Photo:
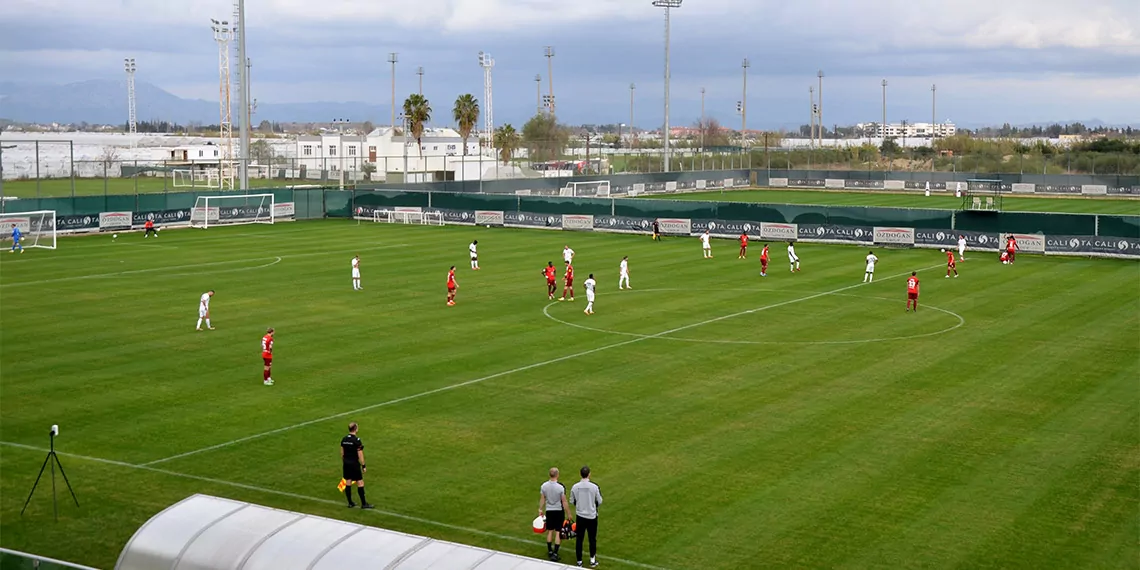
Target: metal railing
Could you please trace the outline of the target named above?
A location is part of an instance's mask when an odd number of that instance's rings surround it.
[[[45,557],[4,548],[0,548],[0,568],[7,570],[62,570],[66,569],[89,570],[98,570],[91,567]]]

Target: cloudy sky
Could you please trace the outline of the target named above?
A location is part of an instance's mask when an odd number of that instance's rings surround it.
[[[882,79],[887,79],[888,121],[930,121],[932,83],[937,85],[937,118],[966,125],[1088,119],[1140,125],[1140,11],[1137,0],[801,0],[686,0],[672,15],[672,124],[690,124],[700,116],[702,86],[707,90],[705,113],[733,126],[740,124],[734,108],[742,93],[742,60],[748,57],[748,127],[792,126],[808,122],[809,86],[817,84],[816,70],[823,69],[824,122],[844,124],[880,119]],[[496,123],[523,121],[535,111],[535,74],[542,74],[542,90],[548,89],[544,45],[554,45],[554,84],[560,118],[568,122],[629,122],[630,83],[635,83],[635,123],[646,128],[661,124],[663,113],[664,16],[646,0],[246,0],[249,55],[253,63],[254,96],[264,102],[363,101],[386,104],[391,100],[388,52],[399,52],[396,92],[400,98],[417,89],[416,67],[424,67],[424,91],[438,111],[447,109],[458,93],[482,94],[482,75],[476,56],[481,49],[494,56],[494,112]],[[232,18],[233,4],[224,0],[0,0],[0,80],[59,83],[122,76],[122,57],[136,57],[139,77],[183,97],[213,99],[217,92],[217,52],[209,27],[209,17]]]

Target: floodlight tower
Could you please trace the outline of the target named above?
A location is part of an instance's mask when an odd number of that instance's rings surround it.
[[[536,74],[534,78],[536,85],[536,116],[542,114],[541,84],[542,79],[540,74]]]
[[[494,128],[492,90],[492,70],[495,64],[494,60],[490,54],[480,51],[478,55],[479,59],[479,64],[484,73],[484,89],[483,106],[484,128],[485,136],[489,146],[493,147]]]
[[[420,65],[417,69],[416,73],[418,76],[419,87],[418,92],[422,97],[423,91],[423,84],[424,68]]]
[[[137,69],[134,57],[124,59],[127,78],[128,102],[128,130],[130,135],[135,135],[137,133],[136,112],[135,77],[135,73]],[[131,143],[133,148],[135,145],[135,140],[132,136]]]
[[[818,105],[817,116],[819,128],[819,144],[822,149],[822,141],[825,127],[822,119],[823,99],[822,80],[824,76],[824,72],[821,70],[817,70],[817,75],[819,83],[818,94]]]
[[[239,75],[238,87],[239,125],[238,180],[240,189],[248,189],[248,166],[250,159],[250,129],[251,125],[250,108],[250,79],[249,75],[251,64],[247,56],[246,47],[245,0],[234,0],[234,23],[232,27],[237,45],[237,52]]]
[[[629,86],[630,92],[630,116],[629,123],[632,143],[634,147],[636,147],[637,139],[637,133],[636,128],[634,125],[634,97],[636,86],[632,81]]]
[[[231,101],[231,73],[229,48],[234,32],[228,21],[219,21],[211,18],[211,28],[219,49],[219,66],[220,140],[222,151],[219,163],[219,186],[233,188],[233,143]]]
[[[742,63],[743,75],[743,88],[741,114],[742,120],[741,140],[743,148],[746,137],[747,98],[747,74],[750,66],[750,62],[748,58],[744,58]]]
[[[555,115],[555,99],[553,86],[552,65],[552,60],[555,54],[553,46],[545,46],[545,56],[548,60],[548,73],[549,95],[549,112],[552,116]]]
[[[396,64],[398,61],[398,52],[390,52],[387,60],[391,65],[391,127],[394,131],[396,120],[396,75]]]
[[[669,123],[669,111],[670,99],[669,95],[670,83],[670,10],[676,8],[680,8],[684,0],[653,0],[652,5],[656,7],[663,7],[665,16],[665,58],[664,81],[664,118],[663,139],[664,171],[668,171],[670,166]]]

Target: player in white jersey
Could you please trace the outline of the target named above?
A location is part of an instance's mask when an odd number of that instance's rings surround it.
[[[477,252],[477,240],[474,240],[469,246],[470,259],[471,267],[474,271],[479,269]]]
[[[796,271],[800,271],[800,261],[795,251],[793,242],[789,241],[788,243],[787,252],[790,265],[790,271],[794,272]]]
[[[964,260],[964,253],[966,249],[967,243],[966,239],[964,235],[960,235],[958,240],[959,260],[960,261]]]
[[[354,290],[362,290],[360,270],[360,256],[358,254],[352,258],[351,267],[351,271],[353,287]]]
[[[619,289],[631,289],[629,280],[628,261],[628,256],[623,256],[619,266]]]
[[[568,245],[564,246],[563,257],[565,263],[572,263],[575,252]]]
[[[863,283],[868,283],[873,281],[873,275],[875,267],[875,264],[878,260],[877,256],[874,255],[873,251],[869,251],[869,253],[866,257],[866,266],[864,279]]]
[[[701,240],[703,253],[703,257],[707,259],[713,257],[711,250],[711,245],[710,240],[711,238],[709,230],[707,230],[702,234],[701,234],[699,239]]]
[[[210,330],[214,330],[210,321],[210,300],[214,294],[214,290],[210,290],[200,296],[199,318],[197,322],[196,330],[200,331],[204,320],[207,328]]]
[[[588,316],[594,314],[593,305],[595,298],[595,291],[596,283],[593,274],[589,274],[588,278],[584,283],[587,299],[587,305],[584,311]]]

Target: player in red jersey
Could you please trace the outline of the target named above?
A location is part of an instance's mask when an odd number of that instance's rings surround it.
[[[1013,264],[1015,260],[1015,253],[1018,248],[1017,242],[1014,236],[1010,234],[1007,239],[1006,251],[1008,259],[1008,263]]]
[[[546,278],[548,290],[548,296],[551,301],[555,299],[554,295],[556,291],[556,268],[554,267],[552,262],[548,262],[548,266],[542,269],[542,273]]]
[[[946,250],[947,258],[947,265],[946,278],[949,278],[952,270],[955,278],[959,277],[956,268],[956,264],[953,250]]]
[[[760,258],[762,271],[761,272],[761,276],[766,276],[766,273],[769,260],[769,248],[768,244],[764,244]]]
[[[919,289],[919,280],[916,275],[916,272],[912,272],[912,274],[907,281],[907,311],[911,311],[912,303],[914,311],[917,312]]]
[[[566,268],[564,274],[564,288],[562,296],[557,301],[565,301],[568,293],[569,301],[574,301],[573,282],[574,275],[573,268],[570,262],[566,261]]]
[[[156,228],[155,228],[153,220],[147,219],[144,225],[144,239],[149,237],[153,234],[157,239],[158,233]]]
[[[271,368],[273,356],[274,328],[269,327],[261,342],[262,354],[264,367],[263,372],[263,384],[270,387],[274,382],[271,377]]]
[[[741,259],[746,259],[746,252],[748,244],[748,236],[746,232],[742,232],[739,238],[740,242],[740,252],[738,258]]]
[[[447,305],[451,306],[455,305],[455,297],[458,286],[455,277],[455,266],[451,266],[447,278]]]

